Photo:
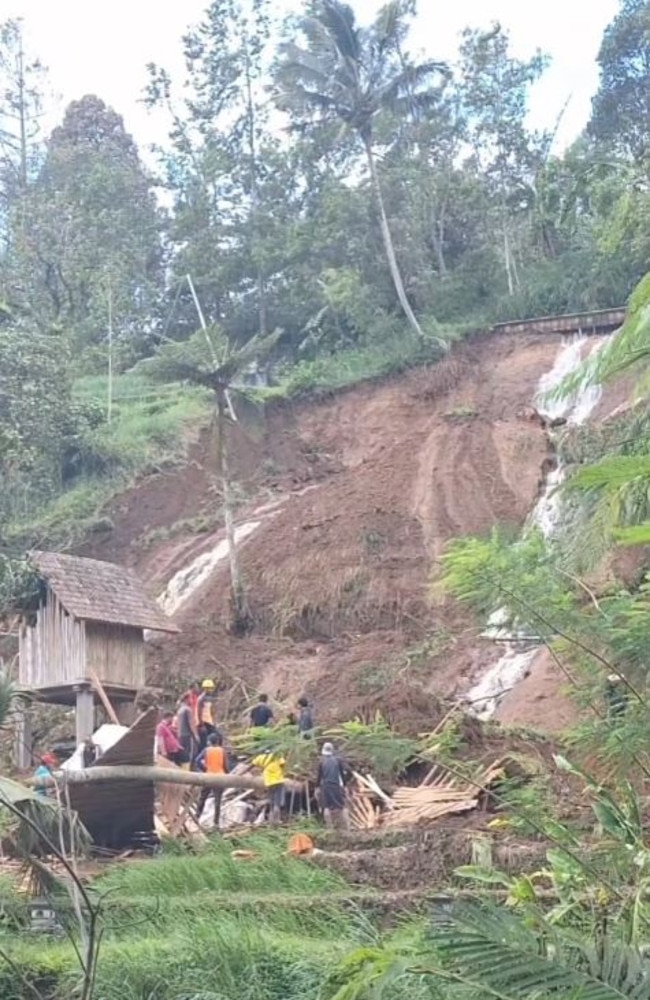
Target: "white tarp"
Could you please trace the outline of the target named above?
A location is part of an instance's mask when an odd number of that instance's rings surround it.
[[[115,724],[104,724],[98,728],[92,737],[93,742],[99,749],[101,755],[117,743],[128,731],[128,727]],[[83,770],[83,744],[80,744],[70,758],[61,765],[61,769],[65,771],[78,771]]]

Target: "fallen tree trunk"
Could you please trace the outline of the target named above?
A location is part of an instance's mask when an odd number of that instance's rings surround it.
[[[108,782],[151,781],[157,784],[175,784],[219,788],[254,789],[263,791],[265,786],[261,777],[231,774],[214,774],[162,768],[153,766],[131,765],[105,766],[95,765],[88,769],[77,771],[58,771],[47,777],[26,779],[25,784],[38,788],[48,788],[67,785],[82,785],[97,782]],[[300,782],[286,781],[285,788],[301,790],[303,786]]]

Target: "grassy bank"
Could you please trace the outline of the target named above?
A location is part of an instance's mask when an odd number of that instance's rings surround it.
[[[88,428],[75,446],[75,473],[57,496],[38,508],[20,510],[3,531],[7,541],[16,546],[37,544],[41,547],[64,548],[72,546],[93,532],[111,530],[111,525],[101,513],[106,502],[138,476],[178,463],[186,453],[188,442],[209,419],[210,403],[208,394],[201,390],[179,385],[159,386],[131,372],[114,378],[109,422],[108,417],[108,382],[105,376],[79,378],[75,384],[75,402],[97,414],[96,425]]]
[[[310,863],[286,855],[286,835],[257,834],[240,843],[216,839],[198,856],[169,856],[117,866],[93,883],[94,892],[105,896],[104,917],[105,938],[101,949],[95,1000],[287,1000],[316,1000],[336,963],[348,952],[373,940],[375,932],[366,918],[335,900],[346,884],[340,877]],[[0,995],[5,1000],[34,1000],[36,988],[46,1000],[68,1000],[76,995],[80,979],[78,964],[70,942],[7,929],[0,934]],[[230,852],[239,845],[255,852],[253,859],[234,859]],[[241,907],[242,893],[255,893],[258,903]],[[322,902],[331,893],[331,906]],[[292,897],[301,904],[293,908]]]

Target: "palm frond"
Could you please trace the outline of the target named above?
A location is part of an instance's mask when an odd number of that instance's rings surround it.
[[[616,542],[622,546],[630,547],[650,545],[650,520],[638,525],[615,529],[613,534]]]
[[[332,37],[341,56],[354,62],[359,62],[361,57],[361,44],[353,10],[349,5],[333,0],[322,0],[317,17]]]
[[[50,853],[49,845],[53,845],[64,853],[68,853],[73,849],[83,851],[90,845],[90,837],[76,815],[63,808],[53,799],[47,798],[11,779],[0,775],[0,808],[4,805],[17,821],[11,837],[17,854],[26,859]]]
[[[379,90],[379,100],[382,106],[389,108],[395,108],[397,102],[403,99],[413,102],[411,106],[415,107],[417,100],[426,100],[429,107],[439,99],[438,91],[419,92],[420,88],[430,85],[433,79],[437,76],[447,78],[449,71],[446,64],[431,60],[417,64],[408,63],[400,73],[396,75]]]
[[[442,969],[431,968],[431,974],[473,986],[483,995],[487,993],[505,1000],[530,1000],[534,997],[578,997],[582,1000],[618,1000],[622,997],[644,1000],[650,996],[650,982],[645,973],[645,963],[638,950],[610,939],[596,947],[591,943],[564,934],[546,923],[529,922],[516,913],[510,913],[493,905],[469,903],[458,907],[453,918],[435,932],[434,944],[443,961]]]
[[[614,455],[577,471],[566,484],[565,489],[569,491],[574,490],[611,489],[629,485],[633,481],[650,481],[650,456],[637,456]]]

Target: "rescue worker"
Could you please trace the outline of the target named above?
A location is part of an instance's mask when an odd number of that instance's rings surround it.
[[[198,747],[198,736],[194,720],[194,714],[192,709],[190,692],[186,692],[183,696],[178,710],[176,716],[176,728],[178,740],[184,752],[187,756],[187,761],[193,763]]]
[[[272,710],[268,704],[268,695],[263,693],[258,695],[258,702],[253,708],[250,713],[250,725],[255,728],[260,728],[272,724],[274,716]]]
[[[35,769],[33,777],[36,779],[42,779],[51,777],[54,769],[56,769],[58,762],[56,756],[51,753],[44,753],[41,758],[39,766]],[[53,788],[37,787],[36,792],[39,796],[46,797],[52,794]]]
[[[216,731],[215,716],[215,684],[213,680],[209,679],[204,679],[201,685],[201,693],[198,699],[197,708],[199,747],[201,751],[207,747],[209,736]]]
[[[269,750],[265,750],[262,754],[257,755],[251,762],[253,766],[261,769],[263,781],[268,796],[270,811],[270,823],[275,824],[280,822],[282,809],[284,804],[285,759]]]
[[[197,769],[209,774],[226,774],[229,770],[227,754],[223,744],[223,737],[219,732],[215,731],[208,736],[208,745],[198,756],[196,762]],[[197,819],[199,819],[210,795],[214,797],[214,827],[218,828],[220,815],[221,803],[224,789],[206,786],[202,789],[197,808]]]
[[[629,695],[628,689],[625,685],[622,677],[617,674],[610,674],[607,678],[605,689],[605,699],[607,704],[608,714],[610,718],[618,718],[624,714],[628,705]]]
[[[165,711],[156,729],[156,751],[158,755],[169,760],[178,766],[188,765],[189,758],[187,754],[173,729],[173,725],[174,716],[172,712]]]
[[[328,827],[340,827],[346,830],[350,830],[350,818],[346,803],[345,784],[347,773],[341,760],[336,754],[332,742],[327,742],[323,744],[318,771],[317,784],[319,791],[319,798],[325,822]]]
[[[303,696],[298,699],[298,717],[297,722],[299,735],[304,738],[310,738],[313,734],[314,725],[312,709],[306,697]]]

